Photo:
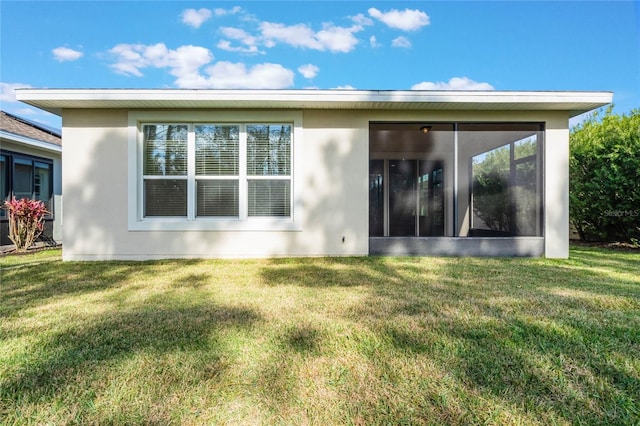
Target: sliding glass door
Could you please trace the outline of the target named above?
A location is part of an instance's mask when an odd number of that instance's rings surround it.
[[[442,162],[435,161],[396,159],[387,160],[370,160],[369,196],[370,222],[370,236],[444,236],[444,172]],[[386,175],[388,183],[384,184]]]
[[[414,160],[388,160],[389,176],[389,210],[388,214],[389,218],[389,236],[416,236],[416,165]]]
[[[384,236],[385,224],[384,218],[385,218],[384,209],[385,204],[384,189],[384,164],[385,160],[370,160],[369,173],[369,230],[370,236],[375,236],[380,237]]]
[[[442,161],[419,161],[419,170],[417,187],[418,201],[418,236],[443,236],[445,233],[445,219],[444,221],[445,207],[444,168]]]

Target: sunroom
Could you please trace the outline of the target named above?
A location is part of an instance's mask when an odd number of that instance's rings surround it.
[[[398,123],[372,122],[370,126],[369,173],[369,221],[370,253],[375,254],[429,254],[520,255],[541,256],[544,252],[543,226],[544,204],[544,123],[526,122],[428,122]]]

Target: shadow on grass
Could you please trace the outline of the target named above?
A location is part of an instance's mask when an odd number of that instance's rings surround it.
[[[193,305],[170,308],[158,303],[132,307],[101,316],[96,320],[53,335],[33,346],[33,350],[17,363],[14,370],[6,372],[6,380],[0,381],[0,401],[18,406],[26,403],[40,403],[44,400],[52,400],[69,387],[76,387],[78,380],[86,381],[81,388],[95,390],[93,381],[99,375],[103,381],[110,368],[119,371],[113,364],[142,353],[152,356],[156,363],[166,354],[177,352],[186,355],[200,352],[200,356],[192,356],[186,367],[173,366],[177,381],[191,383],[212,378],[223,373],[227,367],[222,359],[225,349],[224,342],[219,338],[220,333],[231,328],[244,330],[262,318],[251,309],[205,305]],[[163,371],[159,378],[165,381],[172,371]],[[137,374],[145,374],[144,370]]]
[[[618,350],[625,350],[629,346],[614,339],[591,337],[578,329],[574,337],[510,316],[493,329],[496,336],[487,335],[472,325],[457,324],[449,333],[462,340],[461,350],[457,355],[457,373],[462,381],[471,385],[492,398],[514,405],[520,405],[528,412],[535,412],[540,417],[552,414],[554,418],[582,424],[634,424],[640,414],[634,398],[640,393],[640,381],[628,371],[624,371],[609,357]],[[626,363],[633,362],[625,355]]]
[[[424,258],[303,260],[292,264],[276,261],[261,271],[267,285],[298,286],[321,292],[328,288],[360,286],[367,295],[361,303],[342,312],[341,318],[357,323],[375,335],[381,346],[372,351],[364,348],[361,352],[377,366],[379,375],[386,375],[384,364],[385,351],[390,350],[409,364],[425,357],[456,379],[456,385],[499,407],[509,407],[526,418],[552,422],[595,424],[633,424],[640,420],[638,364],[633,354],[640,353],[640,282],[632,277],[640,276],[640,256],[633,254],[622,256],[614,252],[573,251],[571,259],[563,261],[528,259],[431,259]],[[491,415],[476,410],[478,402],[456,400],[472,414],[458,414],[457,421],[489,422]],[[317,353],[317,335],[303,330],[289,342],[290,348],[311,348]],[[286,366],[279,365],[276,357],[266,371],[277,372],[281,383],[286,376]],[[421,377],[408,377],[394,374],[398,386],[420,381]],[[565,289],[569,293],[577,290],[582,298],[553,294],[550,289]],[[296,397],[294,388],[287,388],[289,398],[278,402],[289,405]],[[444,419],[452,415],[445,407],[431,406]],[[420,413],[416,411],[414,420],[420,420]],[[364,418],[377,419],[376,414]]]
[[[266,284],[272,286],[280,286],[284,285],[301,286],[315,288],[365,286],[371,285],[375,283],[365,272],[364,267],[370,265],[372,261],[355,258],[331,258],[329,259],[296,259],[294,264],[287,260],[275,259],[269,261],[268,266],[261,271],[261,276]]]
[[[133,277],[143,280],[162,275],[157,271],[197,264],[198,260],[133,262],[119,262],[115,261],[86,263],[80,262],[62,262],[58,260],[50,260],[11,266],[3,267],[1,271],[2,297],[3,302],[0,306],[0,315],[12,315],[22,310],[44,304],[49,298],[61,298],[66,296],[79,295],[126,286],[130,286]],[[208,276],[197,276],[193,275],[176,284],[198,288]]]
[[[333,409],[327,419],[367,423],[496,423],[490,413],[503,410],[512,423],[635,424],[640,417],[636,396],[640,393],[640,367],[634,355],[640,351],[640,272],[634,258],[604,251],[579,252],[567,260],[521,259],[368,258],[278,259],[253,263],[247,278],[238,266],[223,266],[234,271],[219,280],[214,267],[178,270],[201,261],[45,263],[3,270],[2,316],[9,312],[18,318],[24,309],[47,304],[50,299],[106,290],[98,299],[118,307],[57,332],[44,332],[4,371],[0,383],[0,399],[6,406],[45,405],[81,398],[89,407],[101,380],[130,371],[119,364],[142,354],[151,360],[150,367],[168,370],[150,374],[150,380],[163,380],[157,392],[175,382],[185,388],[227,374],[234,366],[229,360],[229,331],[248,330],[244,337],[260,359],[247,380],[259,409],[267,408],[267,418],[284,423],[307,422]],[[252,283],[250,291],[236,293],[241,307],[255,302],[242,297],[258,295],[269,309],[220,306],[199,291],[200,287],[232,286],[241,279]],[[325,392],[333,399],[309,415],[305,405]],[[291,315],[269,312],[283,305],[272,298],[286,298]],[[439,388],[432,385],[443,377],[447,380]]]
[[[584,247],[575,247],[571,249],[570,261],[586,266],[593,266],[614,268],[619,271],[637,273],[640,269],[640,250],[628,251],[603,250],[599,249]]]
[[[427,299],[419,299],[428,307],[430,299],[438,301],[439,309],[424,308],[424,312],[435,314],[438,319],[415,328],[395,326],[392,317],[384,330],[395,348],[414,354],[423,354],[441,360],[443,365],[454,364],[451,371],[461,382],[503,404],[518,406],[540,418],[590,424],[634,424],[640,418],[640,409],[635,398],[640,392],[640,380],[633,368],[633,354],[640,351],[639,286],[637,281],[619,279],[608,282],[602,278],[608,274],[564,265],[530,265],[525,280],[516,276],[518,269],[506,268],[499,272],[492,266],[474,265],[474,276],[484,277],[481,283],[466,282],[458,267],[447,265],[439,272],[444,276],[460,275],[459,289],[446,287],[424,289]],[[583,299],[546,293],[547,288],[577,289],[586,295]],[[592,299],[602,295],[618,297],[608,306],[603,306]],[[394,311],[394,316],[414,315],[416,300],[406,304],[414,309]],[[599,263],[591,257],[588,261],[613,272],[618,266],[611,262]],[[445,355],[441,349],[452,340],[456,349]]]

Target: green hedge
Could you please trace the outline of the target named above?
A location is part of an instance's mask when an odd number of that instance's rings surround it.
[[[598,112],[573,129],[570,136],[570,215],[572,223],[584,241],[630,241],[636,243],[640,242],[640,109],[635,109],[629,114],[615,115],[610,107],[602,117]]]

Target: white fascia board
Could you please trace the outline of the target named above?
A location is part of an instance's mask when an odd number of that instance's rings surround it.
[[[8,140],[12,142],[19,143],[31,147],[51,152],[60,153],[62,152],[62,146],[58,145],[19,135],[2,130],[0,130],[0,138]]]
[[[516,91],[431,91],[409,90],[402,91],[386,90],[367,91],[355,90],[219,90],[197,89],[18,89],[15,94],[18,100],[59,115],[64,108],[263,108],[297,108],[302,109],[325,108],[348,109],[477,109],[551,109],[583,112],[609,104],[613,99],[613,94],[608,92]]]
[[[612,92],[514,91],[468,91],[374,90],[369,91],[359,90],[219,90],[197,89],[17,89],[17,100],[23,101],[54,100],[81,101],[210,101],[220,100],[261,101],[334,102],[462,102],[480,103],[581,102],[604,102],[612,100]]]

